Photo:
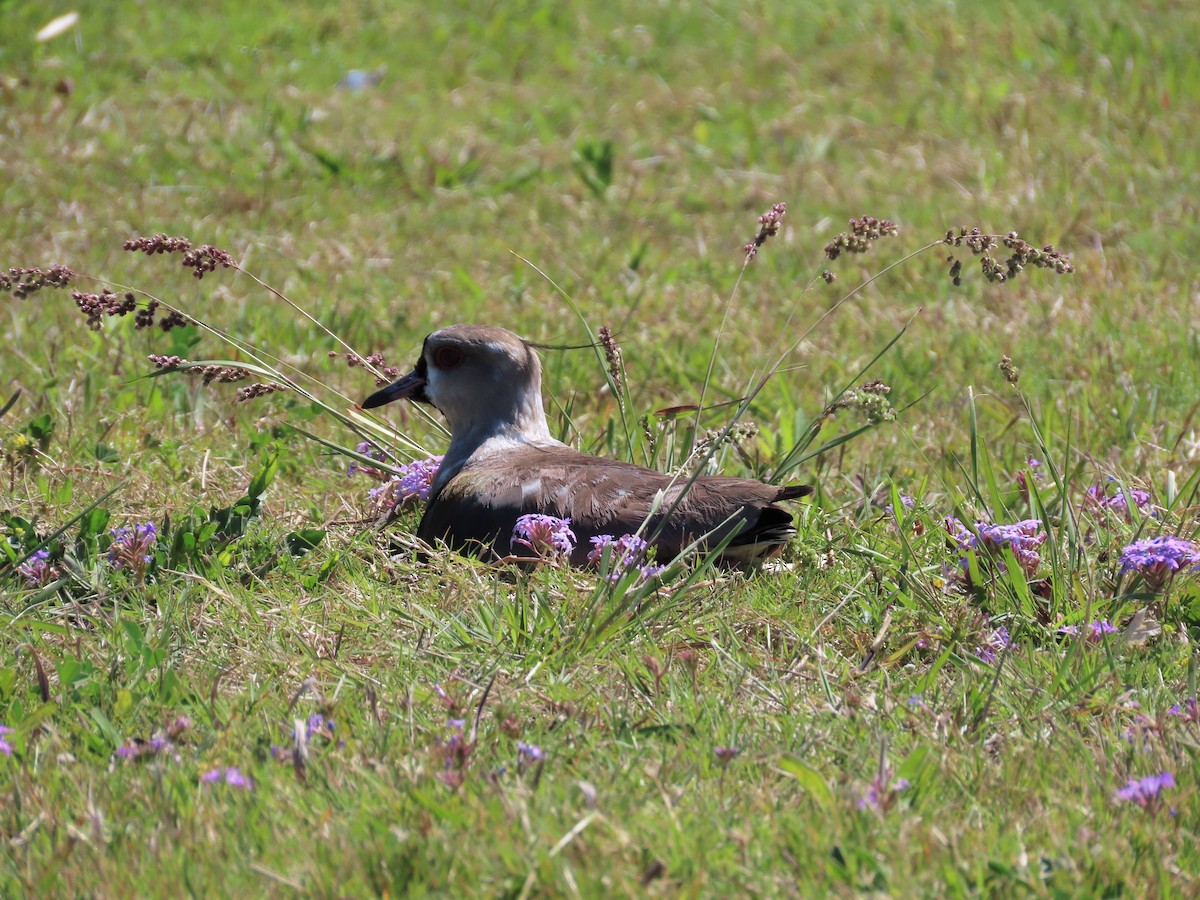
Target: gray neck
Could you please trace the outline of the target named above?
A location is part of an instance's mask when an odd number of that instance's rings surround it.
[[[501,456],[517,447],[526,445],[543,446],[564,446],[553,437],[548,427],[539,391],[527,391],[524,396],[513,408],[514,416],[507,420],[481,417],[458,425],[452,422],[452,440],[431,487],[430,496],[431,502],[447,483],[474,457]]]

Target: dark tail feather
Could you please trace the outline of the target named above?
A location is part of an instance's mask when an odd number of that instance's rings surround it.
[[[775,499],[777,501],[794,499],[814,493],[814,486],[810,485],[789,485],[780,488],[780,492]]]

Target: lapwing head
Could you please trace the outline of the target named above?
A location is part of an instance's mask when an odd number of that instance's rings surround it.
[[[499,327],[475,325],[453,325],[434,332],[425,339],[421,356],[412,372],[367,398],[361,406],[368,410],[404,398],[433,405],[447,418],[452,435],[483,431],[490,434],[505,431],[542,435],[547,431],[540,393],[541,367],[535,348],[514,333]]]

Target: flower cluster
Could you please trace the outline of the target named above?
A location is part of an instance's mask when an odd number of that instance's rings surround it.
[[[6,756],[11,756],[13,752],[13,748],[6,738],[7,735],[14,733],[14,729],[4,725],[0,725],[0,753]]]
[[[157,532],[154,524],[148,522],[143,524],[123,527],[110,530],[112,541],[109,547],[107,557],[110,564],[119,569],[127,569],[139,580],[143,578],[153,558],[152,550],[157,540]]]
[[[344,358],[350,368],[358,367],[376,370],[375,380],[377,386],[383,386],[400,377],[401,373],[401,367],[387,364],[382,352],[376,352],[364,357],[352,352],[329,351],[328,355],[330,359]]]
[[[334,736],[336,726],[334,720],[320,713],[313,713],[308,718],[305,725],[305,737],[310,743],[314,736],[319,736],[331,741]]]
[[[1122,801],[1133,803],[1145,809],[1157,810],[1163,790],[1175,788],[1176,784],[1173,772],[1162,772],[1162,774],[1146,776],[1140,779],[1129,778],[1126,785],[1115,792],[1115,798]]]
[[[368,491],[368,498],[373,508],[381,515],[388,515],[411,504],[427,500],[434,480],[443,458],[439,455],[409,463],[401,467],[401,474],[390,476],[369,467],[352,465],[348,470],[348,474],[353,474],[351,470],[389,478],[386,482]],[[360,444],[360,453],[365,445]]]
[[[518,751],[518,771],[523,773],[528,769],[536,765],[540,765],[544,763],[546,756],[544,752],[538,745],[521,741],[517,741]]]
[[[616,584],[628,571],[638,570],[638,584],[660,575],[667,568],[663,565],[654,565],[650,560],[654,551],[643,538],[634,534],[627,534],[615,539],[610,535],[598,535],[591,538],[592,549],[586,558],[589,564],[600,567],[607,553],[610,562],[609,582]]]
[[[1200,546],[1189,540],[1164,535],[1134,542],[1123,549],[1120,556],[1121,567],[1120,575],[1133,572],[1141,575],[1151,590],[1159,590],[1177,571],[1189,566],[1194,570],[1200,569]]]
[[[1200,704],[1198,704],[1196,697],[1190,697],[1185,699],[1182,703],[1176,703],[1168,709],[1168,715],[1179,717],[1188,722],[1200,723]]]
[[[717,469],[716,454],[724,446],[736,448],[745,457],[744,451],[740,449],[743,444],[756,438],[760,432],[759,425],[750,421],[743,421],[726,428],[706,429],[696,441],[690,454],[678,468],[672,473],[678,477],[686,477],[699,467],[708,467],[711,474]]]
[[[162,731],[155,734],[148,740],[137,738],[129,739],[117,749],[116,755],[127,760],[156,756],[168,753],[175,749],[174,741],[193,724],[188,716],[178,716]]]
[[[1029,486],[1027,478],[1026,471],[1022,470],[1016,474],[1016,483],[1023,499],[1028,503],[1030,498]],[[1033,481],[1039,483],[1042,479],[1042,474],[1040,470],[1042,466],[1041,461],[1033,457],[1027,457],[1027,464],[1028,470],[1032,473]]]
[[[983,662],[990,665],[996,662],[998,653],[1003,651],[1012,646],[1012,639],[1008,630],[1005,626],[999,626],[988,633],[985,637],[982,644],[975,648],[975,655]]]
[[[200,783],[224,783],[232,787],[244,790],[252,790],[254,786],[253,779],[244,774],[236,767],[217,767],[201,774]]]
[[[1100,512],[1112,512],[1124,517],[1127,521],[1131,520],[1131,511],[1128,500],[1132,500],[1137,509],[1144,510],[1150,505],[1150,495],[1147,491],[1138,489],[1118,490],[1113,495],[1109,496],[1105,484],[1098,481],[1087,489],[1081,508],[1094,510]]]
[[[868,785],[866,791],[857,799],[857,808],[862,809],[874,809],[884,813],[897,802],[899,794],[908,789],[911,785],[908,779],[902,778],[893,779],[890,767],[884,765],[878,772]]]
[[[877,239],[887,236],[897,235],[897,226],[888,219],[879,219],[869,216],[849,219],[850,230],[839,234],[825,246],[824,253],[828,259],[835,260],[845,253],[866,253]]]
[[[959,520],[952,517],[946,520],[946,527],[951,536],[957,543],[960,551],[975,550],[993,557],[1000,556],[1005,545],[1011,549],[1023,572],[1030,577],[1035,574],[1041,562],[1038,549],[1047,539],[1047,535],[1039,532],[1041,520],[1031,519],[1008,525],[979,522],[975,525],[974,533]],[[962,569],[967,570],[967,559],[961,560]]]
[[[780,202],[773,205],[772,208],[758,218],[760,229],[754,239],[744,245],[745,260],[747,264],[756,258],[759,248],[771,237],[777,234],[786,212],[786,203]]]
[[[458,788],[465,780],[465,772],[476,745],[463,734],[465,720],[460,718],[447,721],[450,728],[448,736],[438,739],[435,743],[433,750],[434,757],[441,760],[441,769],[435,776],[450,788]]]
[[[48,550],[42,549],[37,551],[18,567],[18,574],[25,579],[27,587],[33,588],[42,586],[57,578],[60,573],[58,568],[50,562],[50,554]]]
[[[381,480],[385,480],[390,477],[383,471],[374,467],[363,465],[357,461],[353,461],[347,466],[346,475],[351,476],[359,472]],[[381,461],[386,460],[386,453],[371,441],[362,441],[356,447],[356,452],[371,459]]]
[[[1110,621],[1097,619],[1082,626],[1068,625],[1060,627],[1056,632],[1070,636],[1082,636],[1091,642],[1097,643],[1103,640],[1106,635],[1116,633],[1120,630]]]
[[[999,243],[994,235],[985,234],[977,227],[969,229],[959,228],[957,235],[952,228],[946,232],[944,243],[956,247],[967,246],[975,256],[981,256],[981,270],[989,282],[1004,282],[1012,279],[1029,265],[1052,270],[1058,274],[1068,274],[1075,271],[1069,255],[1062,253],[1049,244],[1040,249],[1019,238],[1017,231],[1009,232],[1001,241],[1011,254],[1003,264],[989,254]],[[961,284],[962,262],[951,255],[947,260],[951,262],[950,277],[956,286]]]
[[[551,559],[557,556],[570,554],[574,549],[576,541],[575,534],[570,530],[570,518],[559,518],[549,515],[533,513],[521,516],[516,521],[509,544],[514,548],[518,546],[525,547],[540,559]]]
[[[231,254],[226,251],[207,244],[194,249],[189,240],[183,237],[173,237],[160,233],[152,237],[143,236],[127,240],[122,247],[128,252],[141,252],[151,255],[163,253],[182,253],[182,266],[192,269],[196,279],[202,279],[205,273],[215,271],[216,267],[232,268],[236,266]]]
[[[891,387],[878,379],[847,391],[826,409],[827,416],[841,409],[855,409],[861,411],[871,424],[876,425],[886,421],[894,421],[897,413],[886,397],[891,392]]]
[[[16,299],[25,299],[45,287],[56,288],[67,287],[76,275],[71,269],[62,265],[53,265],[47,270],[43,270],[39,267],[12,267],[6,270],[0,269],[0,292],[10,292]]]

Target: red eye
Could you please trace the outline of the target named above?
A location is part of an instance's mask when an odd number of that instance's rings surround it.
[[[451,346],[444,346],[435,350],[433,360],[435,365],[441,369],[451,369],[456,367],[463,361],[464,355],[461,349]]]

